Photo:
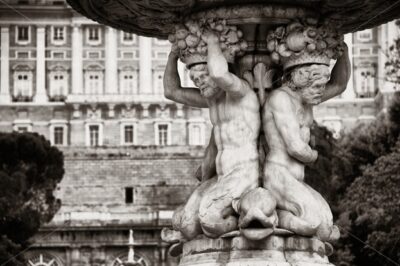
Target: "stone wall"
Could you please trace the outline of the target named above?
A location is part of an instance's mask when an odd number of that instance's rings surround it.
[[[73,266],[77,265],[86,266],[92,265],[111,266],[117,257],[123,258],[127,253],[128,229],[134,229],[136,254],[144,260],[147,266],[154,265],[176,265],[176,260],[171,258],[167,254],[167,247],[160,239],[160,231],[165,226],[169,226],[173,210],[180,204],[184,202],[198,182],[194,177],[194,173],[201,161],[203,154],[203,147],[178,146],[162,147],[149,146],[147,147],[88,148],[64,148],[65,164],[65,175],[57,190],[55,195],[62,200],[62,206],[52,221],[41,229],[40,233],[34,237],[34,247],[26,257],[33,259],[41,254],[59,261],[59,265]],[[125,187],[133,187],[133,203],[125,203]]]

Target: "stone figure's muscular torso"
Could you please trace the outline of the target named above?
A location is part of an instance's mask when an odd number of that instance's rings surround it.
[[[263,126],[270,151],[267,156],[266,160],[269,162],[280,164],[288,169],[291,174],[298,180],[304,180],[304,162],[300,161],[289,154],[287,145],[282,137],[282,136],[274,118],[281,115],[272,109],[273,105],[269,104],[265,104],[263,112]],[[290,101],[290,105],[285,108],[292,108],[293,117],[285,117],[288,124],[290,120],[298,125],[300,139],[296,142],[302,142],[302,144],[296,144],[294,139],[288,140],[292,142],[291,145],[304,145],[303,149],[306,154],[312,152],[306,146],[310,140],[310,128],[313,122],[313,116],[312,107],[309,105],[304,105],[301,100],[298,94],[295,94],[289,87],[283,87],[271,93],[267,102],[275,101],[277,105],[282,104],[279,100],[281,98],[286,98],[287,101]],[[281,130],[285,130],[284,125]],[[289,134],[295,132],[286,132]]]
[[[258,157],[257,142],[260,125],[258,102],[256,94],[250,90],[243,98],[232,98],[226,92],[221,91],[218,97],[209,100],[210,116],[211,121],[214,127],[213,131],[218,152],[216,160],[216,168],[218,176],[223,176],[228,174],[238,167],[242,167],[248,163],[255,163]],[[243,81],[241,86],[248,86]]]

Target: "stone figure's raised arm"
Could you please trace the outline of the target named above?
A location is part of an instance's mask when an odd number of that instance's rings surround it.
[[[324,95],[322,97],[322,101],[325,101],[338,95],[342,93],[346,89],[348,81],[349,81],[351,73],[351,65],[348,53],[348,48],[346,44],[344,44],[345,48],[343,53],[337,61],[331,73],[331,80],[327,83]]]
[[[184,104],[195,107],[203,108],[207,108],[208,106],[207,102],[204,97],[203,98],[197,88],[182,88],[179,75],[177,68],[177,62],[179,57],[176,51],[171,51],[169,55],[167,65],[165,71],[163,82],[164,88],[164,94],[167,99]]]
[[[296,117],[295,110],[293,110],[292,104],[290,99],[286,92],[281,91],[274,94],[269,103],[271,108],[275,123],[280,134],[286,146],[288,154],[298,160],[304,163],[309,163],[314,162],[317,158],[318,154],[316,151],[312,150],[308,143],[304,142],[301,137],[300,126],[299,122]]]
[[[202,37],[207,44],[208,48],[207,63],[210,76],[218,86],[218,87],[227,92],[230,96],[239,97],[243,97],[250,89],[246,81],[240,79],[235,75],[229,72],[228,63],[222,52],[219,42],[218,36],[214,33],[210,31],[203,31]]]

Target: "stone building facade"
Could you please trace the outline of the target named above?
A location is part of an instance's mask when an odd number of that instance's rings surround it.
[[[203,155],[203,149],[210,135],[208,111],[181,105],[164,98],[162,80],[170,45],[166,41],[141,37],[99,25],[77,14],[62,0],[4,0],[0,5],[0,48],[1,52],[0,79],[0,131],[34,131],[43,135],[64,152],[66,173],[55,195],[62,200],[62,207],[51,222],[40,230],[26,256],[31,266],[70,266],[85,265],[118,266],[117,258],[124,259],[127,254],[128,229],[134,229],[136,257],[146,266],[175,265],[177,261],[169,257],[165,246],[159,238],[161,228],[168,225],[173,211],[189,194],[196,182],[194,175]],[[348,88],[343,95],[319,106],[315,112],[316,119],[333,130],[337,136],[360,121],[375,119],[376,115],[385,110],[387,94],[393,92],[393,85],[384,81],[384,52],[398,32],[393,22],[374,29],[347,35],[346,40],[352,55],[354,73]],[[192,86],[185,68],[179,65],[183,86]]]

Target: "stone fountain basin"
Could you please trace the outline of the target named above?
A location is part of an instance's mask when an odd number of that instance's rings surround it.
[[[241,17],[242,23],[257,23],[262,21],[266,24],[271,23],[285,23],[285,9],[298,9],[300,13],[304,12],[323,19],[327,19],[343,33],[352,32],[374,27],[400,17],[400,2],[396,0],[277,0],[252,1],[244,0],[67,0],[70,5],[81,14],[98,22],[115,28],[140,35],[165,39],[174,29],[173,25],[182,22],[192,14],[212,9],[228,8],[232,9],[236,6],[241,6],[242,10],[229,18],[235,20],[238,13],[247,16],[247,20]],[[252,12],[246,13],[245,9],[251,5],[251,6],[270,7],[275,11],[273,16],[267,14],[257,17]]]

